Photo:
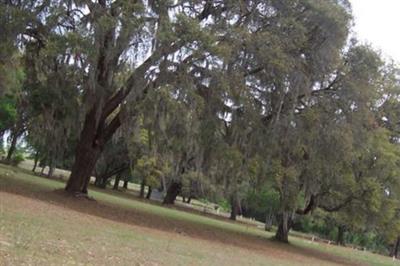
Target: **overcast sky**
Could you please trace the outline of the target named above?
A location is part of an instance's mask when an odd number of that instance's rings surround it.
[[[388,56],[400,63],[400,0],[350,0],[353,7],[353,14],[355,18],[355,26],[354,30],[357,36],[361,41],[369,43],[383,52],[383,55]]]

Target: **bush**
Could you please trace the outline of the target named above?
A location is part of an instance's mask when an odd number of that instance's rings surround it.
[[[18,153],[16,153],[13,155],[10,163],[15,166],[19,165],[21,162],[25,160],[25,159],[22,153],[16,152]]]
[[[222,210],[226,212],[230,212],[231,208],[231,206],[229,202],[227,201],[229,200],[223,199],[222,200],[218,202],[218,204],[221,208]]]

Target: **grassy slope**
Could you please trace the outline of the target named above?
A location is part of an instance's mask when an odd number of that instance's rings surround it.
[[[331,265],[347,263],[373,265],[396,265],[390,258],[344,248],[315,243],[292,237],[290,246],[282,245],[269,240],[270,234],[256,228],[214,219],[123,197],[115,193],[100,191],[90,191],[96,202],[68,198],[53,190],[63,188],[63,183],[30,175],[27,171],[0,165],[0,265],[40,264],[51,265],[83,265],[301,265]]]

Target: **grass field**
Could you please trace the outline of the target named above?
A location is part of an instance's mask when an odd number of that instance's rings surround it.
[[[270,240],[273,235],[254,226],[217,219],[173,208],[167,208],[158,204],[140,200],[133,196],[118,192],[91,189],[90,194],[95,200],[77,199],[63,193],[63,182],[35,176],[22,169],[0,165],[0,265],[400,265],[400,263],[389,258],[361,251],[313,242],[292,236],[289,245],[281,244]]]

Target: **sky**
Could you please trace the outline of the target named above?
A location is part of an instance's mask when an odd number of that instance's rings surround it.
[[[382,55],[393,59],[398,63],[400,63],[400,0],[350,0],[353,8],[353,13],[355,20],[354,32],[358,39],[364,43],[369,43],[374,47],[382,51]]]

